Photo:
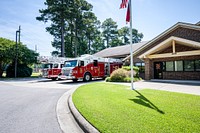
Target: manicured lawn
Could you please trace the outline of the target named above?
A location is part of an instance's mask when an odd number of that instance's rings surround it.
[[[41,76],[41,73],[32,73],[31,77],[34,77],[32,78],[37,77]]]
[[[100,132],[111,133],[129,133],[127,132],[136,133],[173,133],[179,132],[181,133],[196,132],[196,133],[200,131],[200,96],[169,92],[146,89],[137,91],[129,90],[127,86],[117,85],[112,84],[108,83],[96,83],[83,86],[77,89],[73,95],[73,101],[75,105],[84,117],[97,128]]]
[[[1,76],[6,77],[6,72],[3,72],[3,75]]]

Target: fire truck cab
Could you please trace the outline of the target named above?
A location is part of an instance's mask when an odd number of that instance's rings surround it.
[[[77,81],[78,79],[82,79],[85,81],[89,81],[93,79],[91,78],[104,78],[110,75],[114,70],[122,67],[122,61],[118,59],[104,58],[100,57],[96,57],[92,55],[82,55],[81,57],[66,61],[65,62],[61,73],[59,77],[62,79],[70,79],[74,81]]]

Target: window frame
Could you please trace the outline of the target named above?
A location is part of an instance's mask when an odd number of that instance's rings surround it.
[[[184,64],[184,69],[183,67],[184,71],[185,72],[195,72],[195,60],[184,60],[183,62]],[[193,62],[193,70],[189,71],[186,71],[185,68],[185,66],[186,68],[185,63],[187,61]]]
[[[174,72],[175,70],[175,68],[174,61],[166,61],[165,64],[165,71],[168,72]],[[172,62],[173,66],[172,65],[173,70],[168,71],[167,68],[167,62]]]
[[[94,67],[98,67],[98,60],[93,60],[93,65]]]

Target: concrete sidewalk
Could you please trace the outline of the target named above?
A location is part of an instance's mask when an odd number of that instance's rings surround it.
[[[200,95],[200,81],[188,80],[149,80],[151,81],[146,81],[134,82],[134,87],[137,89],[151,89],[162,90],[174,92],[184,93],[189,94]],[[129,83],[113,83],[116,84],[120,84],[130,86],[132,85]]]

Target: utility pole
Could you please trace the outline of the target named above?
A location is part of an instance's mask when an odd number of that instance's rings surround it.
[[[18,54],[18,43],[20,43],[20,38],[21,26],[19,26],[19,30],[16,31],[16,46],[15,53],[16,51],[15,64],[15,79],[17,76],[17,68]],[[18,35],[18,36],[17,37],[17,35]]]
[[[64,13],[63,9],[64,1],[62,0],[62,6],[61,19],[61,57],[65,57],[65,50],[64,37],[64,15],[63,17]]]
[[[38,72],[37,62],[36,64],[35,62],[34,67],[34,72]],[[37,54],[37,45],[35,45],[35,51]],[[37,61],[37,56],[36,59]]]

